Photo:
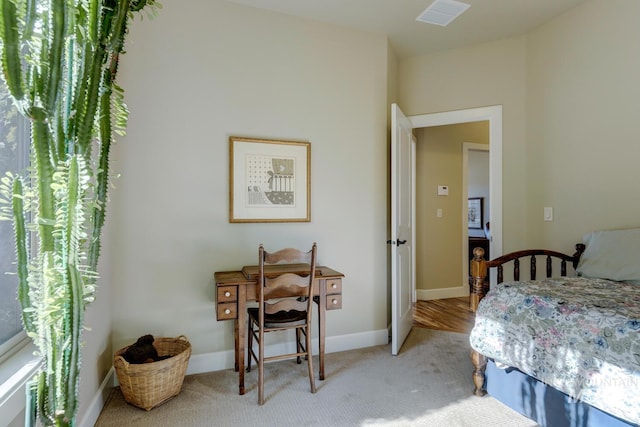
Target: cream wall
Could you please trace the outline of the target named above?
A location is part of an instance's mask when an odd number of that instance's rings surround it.
[[[488,144],[489,134],[489,125],[487,121],[423,128],[414,130],[417,139],[416,148],[416,286],[418,299],[442,298],[442,292],[424,292],[458,287],[458,294],[447,294],[448,297],[461,296],[468,292],[468,287],[464,286],[466,282],[462,276],[463,232],[462,210],[463,190],[462,147],[464,142]],[[437,196],[437,185],[447,185],[449,189],[449,196]],[[436,209],[442,209],[442,217],[436,217]]]
[[[640,199],[636,195],[640,172],[635,162],[640,156],[640,121],[636,118],[640,107],[640,57],[638,53],[640,2],[633,0],[592,0],[584,3],[524,36],[407,59],[399,63],[400,104],[407,116],[499,104],[503,105],[503,252],[535,246],[570,252],[584,233],[595,229],[639,226]],[[543,206],[554,207],[554,222],[543,222]]]
[[[640,54],[638,49],[640,4],[637,0],[598,0],[587,2],[528,35],[527,40],[527,142],[528,221],[527,226],[527,240],[534,245],[544,245],[561,250],[570,251],[583,234],[592,230],[640,226],[640,198],[638,194],[640,147]],[[554,207],[554,222],[542,222],[544,205]]]
[[[116,147],[114,167],[123,173],[112,193],[112,230],[113,342],[119,347],[145,333],[169,336],[187,334],[195,355],[233,349],[233,323],[215,321],[213,273],[257,263],[257,247],[262,242],[268,247],[305,246],[318,242],[319,262],[345,273],[343,309],[327,315],[327,334],[334,337],[386,329],[386,215],[387,43],[385,38],[219,1],[201,0],[184,8],[184,1],[168,0],[158,18],[133,25],[120,81],[127,90],[127,102],[132,112],[127,137]],[[255,224],[229,224],[228,219],[228,139],[230,135],[311,141],[311,223]]]

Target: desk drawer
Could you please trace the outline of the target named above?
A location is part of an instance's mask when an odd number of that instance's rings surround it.
[[[221,303],[217,304],[217,320],[228,320],[237,318],[237,304],[234,302],[230,303]]]
[[[329,279],[327,280],[326,281],[326,293],[327,295],[336,294],[341,294],[342,289],[341,288],[341,279]]]
[[[326,310],[330,310],[341,309],[342,307],[342,295],[337,294],[339,295],[327,295],[326,300]]]
[[[217,304],[229,302],[237,301],[237,286],[222,286],[217,288]]]

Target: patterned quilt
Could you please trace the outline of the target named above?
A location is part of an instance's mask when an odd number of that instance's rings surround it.
[[[472,348],[497,362],[513,367],[573,397],[630,422],[640,425],[640,286],[626,283],[576,277],[564,277],[534,281],[505,282],[494,287],[480,302],[470,340]]]

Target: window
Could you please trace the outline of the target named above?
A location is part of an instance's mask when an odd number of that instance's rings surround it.
[[[0,221],[0,358],[18,345],[26,336],[23,330],[21,318],[21,309],[17,297],[18,279],[16,274],[14,236],[12,221]],[[0,78],[0,178],[8,171],[21,174],[28,165],[29,159],[29,129],[27,120],[22,117],[14,106],[3,81]]]

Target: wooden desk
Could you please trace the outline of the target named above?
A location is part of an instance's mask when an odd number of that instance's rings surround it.
[[[239,372],[239,394],[244,395],[245,350],[247,311],[247,302],[256,301],[259,297],[257,285],[258,266],[246,266],[240,271],[215,272],[214,276],[216,285],[216,308],[217,320],[235,320],[234,328],[235,344],[235,370]],[[325,266],[319,266],[316,271],[314,299],[318,305],[319,331],[319,379],[324,381],[325,329],[325,315],[327,310],[341,309],[342,305],[342,294],[341,296],[343,274]],[[268,266],[266,273],[280,271],[295,271],[300,268],[294,264]]]

